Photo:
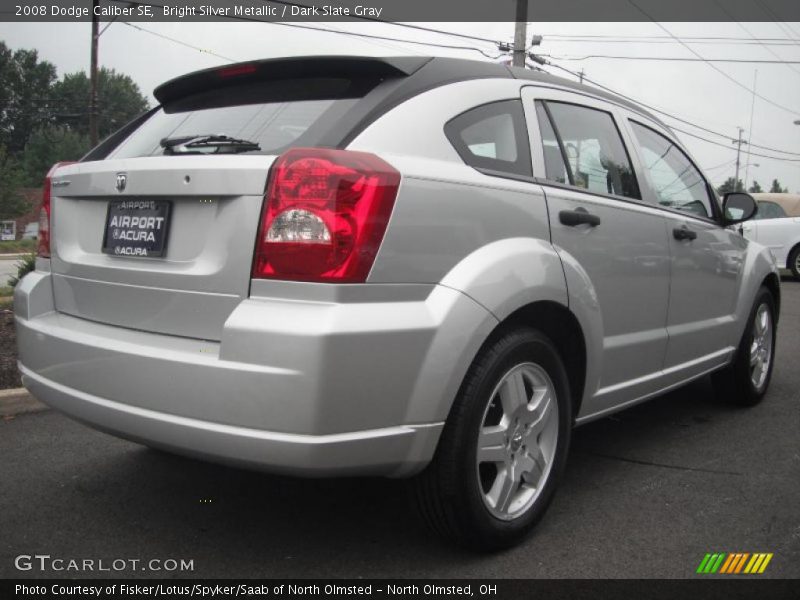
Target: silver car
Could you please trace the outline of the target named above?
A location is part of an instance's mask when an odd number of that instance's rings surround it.
[[[160,105],[104,141],[76,164],[54,168],[45,187],[38,267],[15,288],[15,308],[23,382],[38,399],[92,427],[157,448],[225,463],[302,476],[374,475],[413,478],[422,511],[437,531],[467,546],[489,549],[512,545],[536,524],[550,503],[567,457],[572,429],[712,373],[726,401],[749,406],[764,398],[773,366],[780,291],[777,269],[767,249],[742,237],[732,226],[757,211],[751,196],[731,193],[721,205],[705,177],[666,125],[636,105],[595,89],[532,71],[446,58],[303,57],[257,61],[196,72],[167,82],[154,91]]]

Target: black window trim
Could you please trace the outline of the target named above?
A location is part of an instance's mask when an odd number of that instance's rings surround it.
[[[448,120],[444,125],[443,130],[446,137],[465,165],[483,173],[496,177],[504,177],[509,179],[528,178],[533,178],[531,147],[523,105],[519,97],[495,100],[471,107]],[[455,121],[476,110],[495,105],[512,103],[516,110],[504,113],[511,116],[515,134],[516,147],[518,155],[517,160],[513,163],[506,161],[475,155],[461,142],[457,132],[453,131]],[[525,173],[493,168],[501,165],[498,163],[504,163],[516,165],[520,162],[520,167],[526,171]],[[483,161],[489,161],[496,164],[475,164]]]
[[[537,102],[541,104],[545,112],[546,117],[551,128],[555,136],[567,173],[570,185],[576,187],[574,183],[574,177],[560,133],[553,118],[547,102],[538,99],[534,101],[534,114],[538,119],[538,114],[535,109]],[[542,146],[544,149],[544,141],[541,130],[541,124],[539,124],[539,136],[542,142]],[[547,168],[545,163],[545,176]]]
[[[625,143],[625,139],[622,134],[614,114],[610,111],[574,102],[559,100],[549,100],[541,98],[535,98],[534,102],[539,101],[543,103],[549,118],[560,147],[563,148],[563,143],[555,122],[551,115],[548,105],[549,102],[571,105],[580,108],[601,112],[606,114],[610,117],[621,143],[630,167],[638,193],[641,197],[641,188],[637,174],[629,151]],[[592,191],[573,184],[568,185],[546,180],[549,183],[554,183],[556,187],[563,187],[569,189],[591,193],[593,195],[615,199],[631,200],[648,205],[652,205],[644,202],[642,198],[635,198],[613,194]],[[568,161],[565,161],[571,178],[572,174]],[[565,156],[564,152],[562,148],[562,160]],[[539,140],[541,143],[541,131]]]
[[[695,169],[705,184],[706,191],[712,211],[713,217],[706,217],[685,211],[674,209],[658,204],[653,204],[654,207],[667,212],[697,219],[701,221],[716,224],[724,228],[725,226],[721,218],[721,208],[715,194],[710,194],[709,191],[713,190],[703,172],[682,147],[682,146],[675,141],[654,128],[631,117],[627,117],[629,123],[636,124],[649,130],[670,142],[686,159]],[[638,139],[633,140],[638,144]],[[635,139],[635,132],[633,132],[634,137]]]

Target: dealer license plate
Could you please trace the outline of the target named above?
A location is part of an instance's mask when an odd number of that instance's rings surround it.
[[[169,222],[171,202],[163,200],[116,200],[109,203],[102,249],[104,253],[122,256],[143,257],[161,257],[165,253]]]

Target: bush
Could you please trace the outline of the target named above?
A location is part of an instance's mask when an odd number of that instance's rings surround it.
[[[32,253],[27,255],[19,260],[16,265],[17,269],[17,274],[9,279],[9,287],[10,285],[13,289],[21,279],[27,274],[35,270],[36,254]]]

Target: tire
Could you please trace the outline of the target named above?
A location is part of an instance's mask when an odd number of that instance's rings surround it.
[[[434,530],[451,541],[474,550],[493,551],[514,545],[533,528],[542,517],[552,499],[566,461],[570,440],[573,416],[568,379],[562,360],[552,342],[540,332],[529,328],[522,328],[504,334],[483,348],[469,369],[446,422],[433,461],[413,482],[417,502],[423,517]],[[483,449],[478,460],[479,440]]]
[[[761,287],[757,295],[733,363],[724,369],[713,374],[713,383],[718,396],[730,404],[741,406],[754,406],[762,401],[769,386],[775,359],[776,328],[774,299],[770,291],[765,287]]]
[[[790,252],[787,266],[796,280],[800,280],[800,245],[798,245]]]

